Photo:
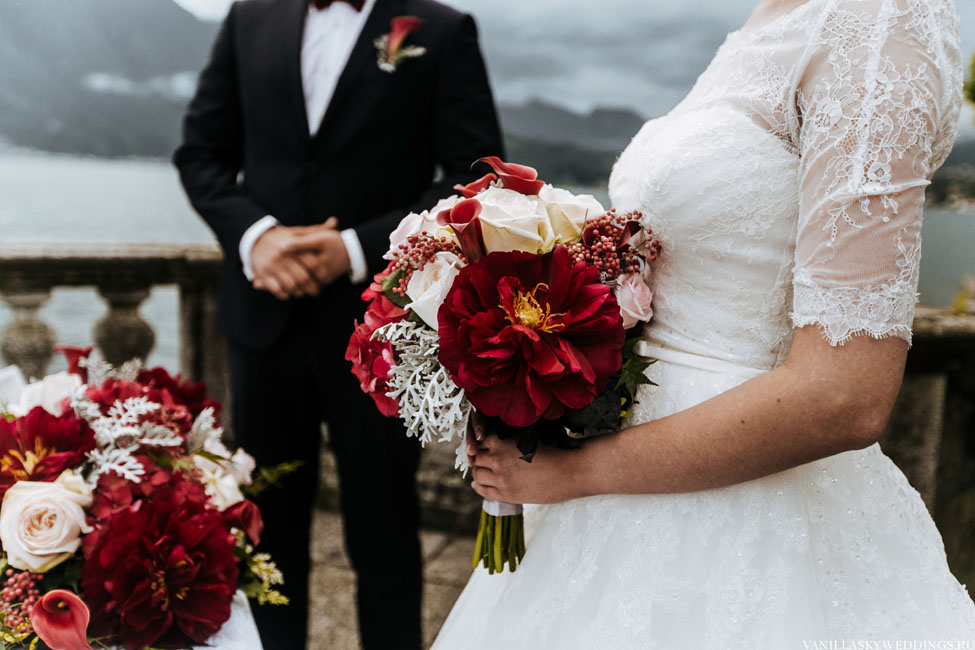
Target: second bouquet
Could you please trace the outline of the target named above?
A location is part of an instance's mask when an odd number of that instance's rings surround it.
[[[457,468],[467,471],[466,434],[472,414],[478,411],[498,437],[514,439],[524,460],[529,462],[541,444],[567,448],[578,447],[580,438],[618,430],[633,404],[638,386],[649,382],[644,373],[650,361],[636,356],[627,333],[650,320],[652,295],[646,279],[661,248],[637,213],[622,215],[604,209],[595,198],[546,185],[531,168],[491,158],[481,159],[495,170],[470,185],[456,187],[458,194],[440,201],[433,209],[405,217],[390,238],[389,264],[362,296],[369,303],[363,323],[357,324],[346,353],[361,386],[385,415],[402,417],[408,433],[426,442],[457,443]],[[473,559],[492,572],[516,569],[525,552],[522,505],[485,501]]]

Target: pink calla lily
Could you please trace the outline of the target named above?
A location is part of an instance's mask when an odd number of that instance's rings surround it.
[[[387,61],[391,62],[395,60],[395,56],[402,46],[406,38],[417,30],[424,20],[413,16],[400,16],[391,20],[391,30],[388,36],[387,47]]]
[[[538,180],[537,170],[528,166],[512,163],[508,163],[495,156],[481,158],[477,161],[486,163],[491,166],[500,178],[504,188],[530,196],[539,194],[544,185],[544,181]]]
[[[465,198],[472,198],[488,187],[492,181],[497,180],[498,176],[492,173],[488,173],[477,180],[465,185],[456,184],[453,189],[461,194]]]
[[[457,237],[462,251],[467,258],[471,262],[483,256],[486,251],[481,225],[478,217],[482,209],[480,202],[473,198],[468,198],[458,202],[450,211],[445,211],[439,214],[437,220],[439,224],[449,226],[453,230]]]
[[[47,592],[37,602],[30,611],[30,622],[39,639],[53,650],[93,650],[88,642],[86,633],[90,617],[90,612],[84,602],[75,593],[65,590],[58,589]]]

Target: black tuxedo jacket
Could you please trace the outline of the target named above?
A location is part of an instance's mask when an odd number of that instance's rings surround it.
[[[470,170],[474,159],[503,153],[494,104],[472,18],[431,0],[377,0],[341,76],[316,136],[309,136],[300,70],[300,53],[308,0],[246,0],[235,3],[220,31],[183,122],[183,142],[174,156],[186,194],[219,239],[225,258],[218,305],[218,321],[233,341],[248,348],[262,349],[276,341],[297,306],[343,348],[354,318],[362,318],[361,289],[342,277],[316,298],[281,302],[268,293],[253,289],[243,274],[237,246],[244,232],[264,215],[272,215],[285,225],[310,225],[338,216],[341,228],[355,228],[372,274],[383,269],[389,234],[406,213],[432,207],[438,199],[451,194],[454,183],[468,183],[486,170]],[[379,70],[374,39],[389,32],[392,17],[414,15],[424,21],[405,43],[427,48],[423,57],[404,60],[393,74]]]

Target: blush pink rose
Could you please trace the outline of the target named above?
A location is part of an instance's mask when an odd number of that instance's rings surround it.
[[[640,273],[632,273],[621,278],[617,292],[617,299],[620,306],[624,328],[628,329],[642,322],[647,322],[652,318],[653,312],[651,306],[653,296],[651,291]]]

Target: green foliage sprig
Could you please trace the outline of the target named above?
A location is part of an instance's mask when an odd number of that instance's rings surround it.
[[[268,488],[277,484],[285,477],[298,471],[305,464],[302,460],[285,462],[274,466],[259,468],[253,478],[251,485],[246,486],[244,485],[240,486],[242,492],[247,498],[252,499]]]

